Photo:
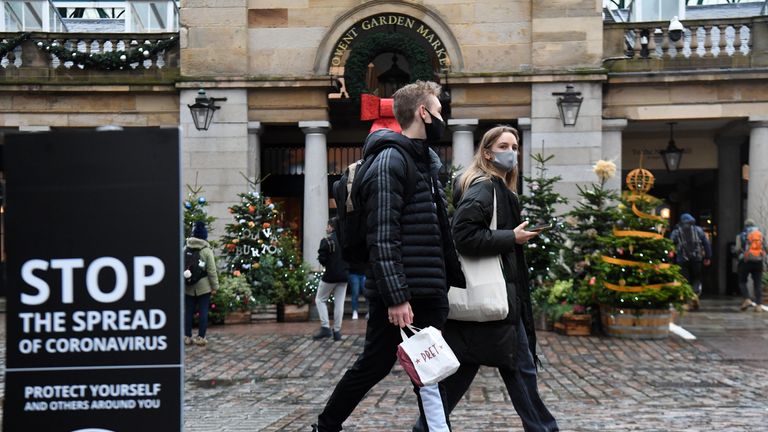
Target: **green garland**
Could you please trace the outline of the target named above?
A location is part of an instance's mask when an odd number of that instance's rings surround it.
[[[367,93],[371,91],[365,87],[365,77],[369,63],[378,55],[385,52],[395,52],[404,56],[407,60],[411,70],[411,82],[418,80],[434,80],[434,74],[431,59],[427,51],[416,42],[406,36],[395,33],[378,33],[361,40],[355,44],[345,66],[345,71],[344,75],[346,88],[351,98],[359,97],[360,93]]]
[[[130,68],[129,64],[138,63],[142,63],[146,60],[154,57],[157,53],[165,50],[177,44],[179,40],[173,36],[168,39],[155,42],[145,41],[144,44],[133,47],[129,47],[124,51],[117,51],[97,53],[86,53],[75,50],[71,50],[66,48],[57,42],[51,42],[44,40],[40,40],[36,41],[36,46],[42,50],[49,52],[59,58],[62,63],[72,61],[75,65],[80,66],[84,69],[113,70],[121,70]]]
[[[0,43],[0,58],[4,57],[7,54],[13,50],[23,42],[30,38],[30,33],[20,33],[19,35],[8,41],[4,43]]]

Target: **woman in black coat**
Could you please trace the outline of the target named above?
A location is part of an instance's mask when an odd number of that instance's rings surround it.
[[[454,190],[454,201],[457,205],[452,224],[455,245],[459,253],[466,256],[500,255],[507,286],[509,315],[501,321],[475,322],[449,320],[443,331],[446,340],[462,364],[457,372],[442,382],[447,394],[446,409],[450,412],[461,399],[476,375],[480,365],[497,367],[504,382],[514,407],[521,419],[525,431],[558,431],[557,423],[538,395],[535,359],[536,341],[528,283],[528,273],[523,254],[523,245],[539,233],[525,230],[528,222],[521,222],[520,205],[516,192],[517,184],[518,133],[513,127],[497,126],[484,135],[471,165],[457,180]],[[493,213],[494,190],[497,203],[497,231],[489,228]]]

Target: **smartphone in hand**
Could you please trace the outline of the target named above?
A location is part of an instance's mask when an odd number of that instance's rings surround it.
[[[539,232],[553,228],[551,223],[549,224],[543,224],[537,225],[530,227],[526,227],[526,231],[537,232]]]

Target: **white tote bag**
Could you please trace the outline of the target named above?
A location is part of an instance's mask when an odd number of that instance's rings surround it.
[[[414,383],[421,387],[427,385],[435,384],[456,372],[460,365],[459,361],[444,339],[441,332],[432,326],[421,329],[408,325],[407,327],[415,334],[409,338],[401,327],[400,331],[403,342],[398,345],[397,357],[401,365]]]
[[[476,257],[478,256],[466,256],[459,254],[459,259],[467,284],[467,288],[450,287],[448,294],[449,306],[450,306],[448,318],[453,320],[481,322],[494,321],[505,319],[509,312],[505,279],[502,271],[500,255]],[[493,214],[489,229],[497,230],[497,207],[496,192],[494,188]]]

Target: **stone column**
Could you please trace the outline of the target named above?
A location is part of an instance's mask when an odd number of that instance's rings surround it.
[[[531,166],[532,162],[531,157],[532,138],[531,131],[531,118],[518,118],[518,126],[519,132],[523,135],[521,136],[522,162],[522,172],[520,172],[520,177],[519,181],[523,184],[523,194],[528,195],[530,191],[526,182],[521,179],[524,177],[530,177],[531,173]]]
[[[625,119],[602,119],[602,159],[607,160],[613,160],[616,165],[616,175],[611,179],[606,182],[606,187],[620,192],[623,181],[622,174],[622,132],[626,127],[629,122]]]
[[[328,191],[326,134],[330,128],[330,123],[326,121],[300,121],[299,126],[305,134],[304,177],[303,235],[303,259],[316,271],[321,267],[317,259],[317,250],[324,235],[328,220],[328,202],[329,198]]]
[[[248,178],[256,182],[260,181],[261,175],[260,156],[261,152],[260,137],[263,130],[260,122],[248,122],[248,151],[247,174]],[[261,183],[257,183],[251,187],[254,192],[261,192]]]
[[[750,122],[749,173],[747,211],[747,217],[752,219],[756,222],[758,226],[765,230],[768,224],[768,116],[763,116],[759,117],[750,117]]]
[[[461,171],[467,168],[471,163],[474,156],[474,131],[479,123],[479,119],[448,119],[448,125],[453,133],[453,156],[452,165],[462,168]]]
[[[715,141],[718,147],[717,222],[717,238],[713,253],[717,259],[717,293],[725,296],[727,289],[727,277],[731,264],[728,259],[729,254],[728,243],[734,241],[739,232],[742,223],[741,206],[741,179],[740,148],[745,137],[716,137]]]

